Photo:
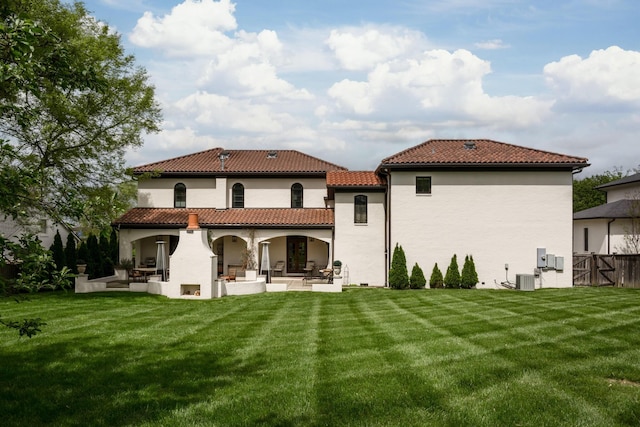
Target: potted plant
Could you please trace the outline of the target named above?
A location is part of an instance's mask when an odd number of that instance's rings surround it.
[[[133,268],[133,260],[126,258],[120,259],[119,263],[115,266],[116,274],[120,280],[126,280],[128,283],[129,277],[129,273]]]
[[[257,260],[255,247],[254,243],[255,237],[255,230],[251,229],[248,233],[248,237],[249,237],[247,246],[242,252],[242,266],[245,271],[245,279],[249,281],[253,281],[257,280]]]
[[[342,262],[339,260],[335,260],[333,263],[334,276],[339,276],[341,272],[341,270]]]
[[[77,259],[76,263],[77,269],[79,274],[85,274],[86,269],[87,265],[85,260],[83,259]]]

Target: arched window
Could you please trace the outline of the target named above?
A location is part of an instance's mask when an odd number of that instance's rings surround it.
[[[296,183],[292,185],[291,190],[291,208],[302,208],[303,206],[303,187],[300,183]]]
[[[244,187],[241,183],[237,183],[233,185],[232,190],[232,208],[244,208]]]
[[[186,187],[183,183],[179,183],[174,186],[174,207],[177,208],[186,208]]]
[[[354,223],[359,224],[367,224],[367,196],[363,195],[358,195],[354,197]]]

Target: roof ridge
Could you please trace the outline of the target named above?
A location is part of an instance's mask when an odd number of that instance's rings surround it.
[[[136,166],[133,169],[147,168],[154,165],[182,159],[199,155],[210,152],[217,151],[215,150],[225,151],[224,147],[217,147],[203,150],[196,152],[170,158],[154,162]]]

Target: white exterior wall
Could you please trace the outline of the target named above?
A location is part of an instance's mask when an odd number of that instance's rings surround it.
[[[216,205],[224,198],[224,189],[218,190],[216,186],[216,180],[212,178],[156,178],[139,181],[138,185],[138,207],[165,208],[174,208],[174,188],[176,184],[183,183],[186,187],[186,198],[187,208],[221,208],[225,206]]]
[[[473,255],[480,283],[478,287],[493,287],[506,279],[505,264],[509,265],[509,281],[515,282],[515,274],[533,274],[537,256],[536,248],[545,248],[547,253],[565,257],[564,272],[546,271],[542,273],[542,287],[572,287],[572,172],[487,171],[483,172],[433,171],[428,172],[392,172],[390,196],[390,246],[392,251],[396,243],[402,245],[406,255],[408,271],[417,262],[423,270],[428,281],[436,261],[444,276],[453,254],[457,254],[459,269],[463,266],[465,255]],[[428,195],[415,195],[415,176],[432,176],[432,193]]]
[[[245,208],[291,208],[291,186],[297,182],[303,185],[303,208],[325,208],[324,199],[326,195],[325,178],[247,178],[222,177],[218,178],[160,178],[143,180],[138,183],[138,207],[169,208],[174,208],[174,188],[177,183],[184,183],[187,189],[187,208],[230,208],[232,203],[232,188],[234,184],[239,183],[243,184],[245,188],[244,196]]]
[[[324,177],[320,178],[240,178],[228,177],[227,184],[228,202],[230,208],[232,203],[232,188],[234,184],[239,183],[243,184],[244,188],[244,208],[291,208],[291,186],[296,183],[300,183],[303,187],[303,208],[324,208],[324,198],[327,192],[326,187],[326,181]]]
[[[607,190],[607,203],[612,203],[619,200],[630,199],[640,199],[640,183],[632,183],[634,184],[629,184],[618,187],[615,187]]]
[[[588,220],[574,220],[573,245],[574,251],[579,254],[585,254],[590,253],[603,254],[607,254],[607,222],[610,220],[600,219],[592,219]],[[588,228],[588,246],[585,251],[584,232],[584,228]]]
[[[385,193],[379,192],[358,192],[350,193],[335,192],[335,259],[342,261],[343,268],[348,265],[349,277],[349,282],[357,284],[365,283],[371,286],[385,286]],[[356,195],[367,195],[367,224],[354,224],[354,199]]]

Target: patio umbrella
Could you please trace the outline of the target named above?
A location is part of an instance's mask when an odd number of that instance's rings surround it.
[[[260,274],[266,274],[266,283],[271,283],[270,267],[269,250],[269,246],[270,242],[266,241],[262,243],[263,247],[262,252],[262,258],[261,263]]]
[[[155,241],[157,245],[156,268],[156,273],[160,275],[163,282],[166,281],[166,273],[165,252],[165,248],[164,244],[165,244],[164,240]]]

